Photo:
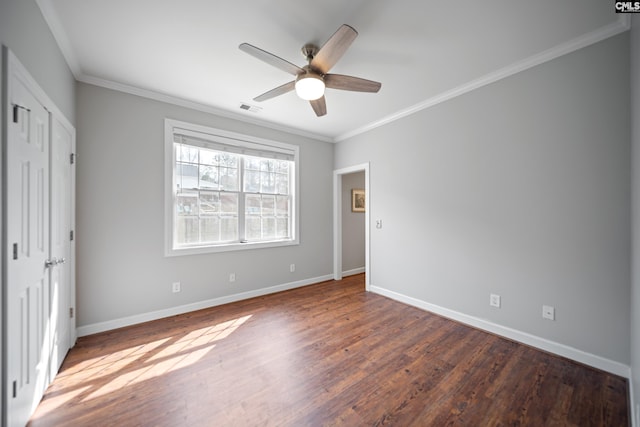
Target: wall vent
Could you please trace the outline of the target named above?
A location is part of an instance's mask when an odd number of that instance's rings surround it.
[[[245,103],[241,103],[239,107],[240,109],[256,113],[260,112],[262,109],[263,108],[259,107]]]

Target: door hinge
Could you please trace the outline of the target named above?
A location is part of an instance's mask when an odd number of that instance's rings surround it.
[[[73,241],[74,239],[74,232],[72,229],[70,232],[70,241]]]
[[[70,318],[73,318],[74,314],[74,310],[72,306],[71,308],[70,306],[69,313]]]
[[[71,153],[70,156],[70,164],[72,164],[72,166],[75,162],[75,153]]]
[[[19,109],[26,110],[24,111],[30,112],[30,109],[27,108],[17,104],[12,104],[13,106],[13,121],[14,123],[18,123],[19,121]]]
[[[13,381],[12,387],[13,389],[12,395],[13,393],[13,398],[16,398],[17,396],[17,381]]]
[[[17,260],[18,258],[18,245],[19,244],[15,243],[13,245],[13,260]]]

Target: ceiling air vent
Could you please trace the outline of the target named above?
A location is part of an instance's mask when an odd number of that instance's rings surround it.
[[[241,103],[239,107],[240,109],[248,111],[255,113],[260,112],[260,110],[263,108],[243,103]]]

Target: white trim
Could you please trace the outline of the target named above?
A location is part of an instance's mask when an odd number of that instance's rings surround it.
[[[300,241],[300,229],[299,225],[300,209],[300,202],[299,181],[300,175],[299,156],[300,146],[252,136],[172,119],[165,118],[164,133],[165,144],[164,149],[165,156],[164,163],[164,189],[165,193],[164,222],[165,227],[164,231],[165,253],[166,257],[256,249],[298,245]],[[267,150],[271,149],[284,150],[293,155],[295,164],[293,182],[291,183],[294,202],[292,209],[291,227],[293,234],[293,239],[288,240],[241,243],[237,242],[221,245],[207,245],[174,249],[173,245],[174,219],[173,179],[175,162],[174,155],[174,135],[177,129],[181,132],[189,131],[194,135],[200,134],[204,139],[220,137],[227,139],[226,143],[240,146],[250,144],[263,147]]]
[[[334,231],[333,236],[333,240],[334,244],[333,249],[333,276],[334,280],[339,280],[343,278],[342,265],[342,175],[363,171],[365,172],[365,275],[365,289],[369,292],[371,283],[370,278],[370,189],[370,175],[369,170],[370,166],[369,162],[352,166],[333,171],[333,227]]]
[[[496,324],[489,321],[452,310],[376,286],[371,286],[371,291],[389,298],[442,316],[504,337],[570,359],[625,378],[630,379],[631,371],[628,365],[608,359],[562,344],[539,337],[531,334]]]
[[[262,120],[257,119],[219,108],[167,94],[147,89],[140,88],[99,78],[82,74],[75,77],[78,81],[89,84],[133,95],[195,110],[259,126],[313,139],[324,142],[334,142],[333,138],[299,129]]]
[[[80,337],[107,331],[172,316],[190,312],[257,297],[318,283],[332,279],[332,275],[325,275],[316,277],[274,286],[211,299],[174,307],[140,314],[112,320],[81,326],[77,330]]]
[[[640,410],[639,412],[640,405],[636,406],[634,389],[633,384],[634,383],[633,378],[633,369],[631,372],[629,379],[629,396],[631,420],[631,427],[640,427]]]
[[[361,267],[359,268],[352,269],[350,270],[342,271],[342,277],[346,277],[358,274],[364,273],[366,272],[366,268],[365,267]]]
[[[361,127],[342,134],[334,138],[334,142],[339,142],[408,116],[454,98],[536,66],[603,40],[628,30],[630,26],[630,18],[622,17],[615,22],[544,51],[470,81],[429,98],[419,103],[404,109]]]

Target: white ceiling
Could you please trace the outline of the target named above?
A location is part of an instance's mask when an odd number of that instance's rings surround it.
[[[454,2],[426,0],[181,0],[37,0],[76,78],[81,81],[166,100],[235,118],[330,141],[337,141],[495,80],[628,29],[629,23],[614,13],[613,2],[600,0],[465,0]],[[291,80],[291,76],[240,51],[237,46],[245,41],[301,66],[307,64],[299,49],[309,41],[321,45],[345,22],[359,31],[359,36],[331,72],[352,75],[382,82],[382,89],[376,94],[326,90],[328,115],[317,118],[308,103],[298,98],[294,92],[260,103],[252,101],[254,97]],[[241,102],[260,107],[259,113],[239,109]]]

